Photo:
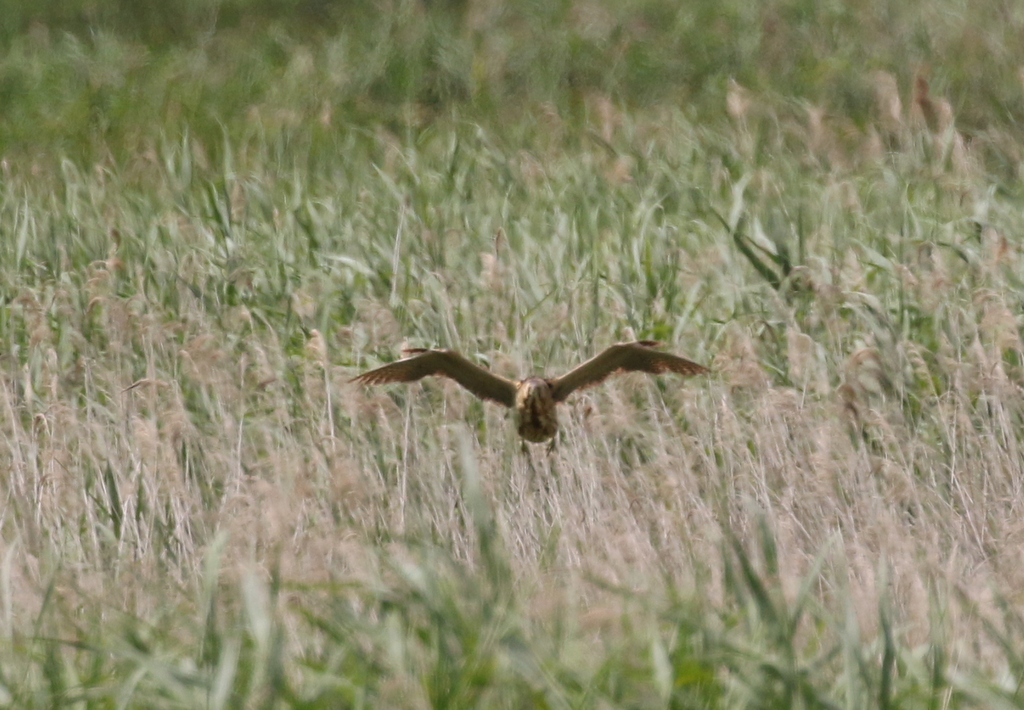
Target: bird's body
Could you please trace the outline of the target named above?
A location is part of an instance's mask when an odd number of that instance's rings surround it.
[[[689,360],[656,350],[655,340],[616,344],[562,376],[554,378],[530,377],[519,380],[511,380],[494,374],[450,350],[406,349],[407,357],[358,376],[352,380],[364,384],[378,384],[390,382],[412,382],[430,375],[441,375],[453,379],[477,396],[515,409],[518,433],[524,440],[537,443],[549,440],[557,433],[558,425],[556,406],[576,390],[593,385],[618,372],[641,371],[654,374],[672,372],[686,376],[707,373],[707,368]]]
[[[557,431],[558,426],[556,406],[550,381],[537,377],[530,377],[517,382],[515,406],[518,433],[525,440],[536,443],[540,443],[552,438]]]

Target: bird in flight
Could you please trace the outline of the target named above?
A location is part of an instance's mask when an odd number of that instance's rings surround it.
[[[672,372],[685,376],[699,375],[709,372],[708,368],[684,358],[654,349],[660,344],[655,341],[643,340],[612,345],[601,353],[561,376],[552,378],[534,377],[512,380],[499,376],[477,365],[456,352],[444,349],[406,349],[404,358],[355,377],[351,381],[369,385],[396,382],[412,382],[431,375],[443,376],[454,380],[479,398],[493,401],[515,410],[518,433],[524,440],[539,443],[553,438],[558,428],[556,405],[564,401],[575,390],[598,384],[611,375],[624,372],[638,371],[656,374]]]

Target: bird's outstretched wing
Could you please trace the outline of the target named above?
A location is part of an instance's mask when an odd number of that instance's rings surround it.
[[[552,396],[557,403],[563,401],[575,390],[597,384],[609,376],[620,372],[639,371],[656,374],[670,372],[686,376],[698,375],[708,372],[708,368],[684,358],[656,350],[657,342],[644,340],[628,343],[621,343],[611,346],[596,356],[563,375],[552,380]]]
[[[492,400],[507,407],[513,407],[515,403],[515,384],[473,363],[458,353],[448,350],[422,349],[409,349],[404,351],[409,356],[355,377],[352,381],[368,385],[395,382],[412,382],[431,375],[445,376],[454,380],[478,397]]]

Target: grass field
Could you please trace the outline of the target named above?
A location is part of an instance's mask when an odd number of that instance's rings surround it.
[[[1014,708],[1024,704],[1024,345],[1023,341],[1024,12],[1013,4],[737,2],[351,2],[260,0],[82,3],[13,3],[0,22],[0,708],[26,708],[621,708]],[[557,448],[521,450],[510,415],[445,381],[364,389],[348,383],[355,374],[399,357],[402,345],[452,347],[506,376],[560,372],[616,341],[647,337],[714,369],[708,378],[624,376],[577,394],[564,406]]]

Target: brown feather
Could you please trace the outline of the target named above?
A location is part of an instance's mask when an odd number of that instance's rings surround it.
[[[692,361],[656,350],[658,343],[654,341],[638,341],[614,345],[559,378],[530,377],[517,381],[512,381],[494,374],[450,350],[405,349],[405,358],[355,377],[352,381],[369,385],[396,382],[411,382],[433,375],[448,376],[476,395],[515,409],[519,435],[526,440],[536,442],[548,440],[554,436],[558,427],[556,404],[566,399],[573,391],[599,383],[609,376],[618,372],[641,371],[655,374],[672,372],[686,376],[707,373],[708,369]]]
[[[443,376],[454,380],[478,397],[491,400],[508,407],[515,406],[516,383],[492,373],[451,350],[406,349],[410,356],[355,377],[351,381],[369,385],[397,382],[411,382],[433,375]]]
[[[684,358],[656,350],[657,342],[645,340],[614,345],[560,377],[552,379],[552,396],[556,402],[564,401],[573,391],[600,383],[610,375],[622,372],[638,371],[656,374],[671,372],[686,376],[692,376],[708,372],[707,368]]]

